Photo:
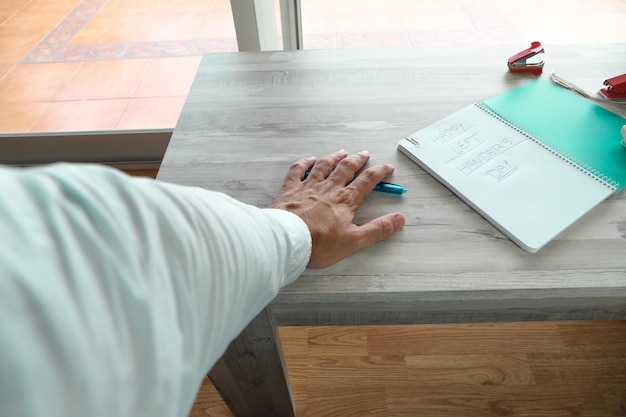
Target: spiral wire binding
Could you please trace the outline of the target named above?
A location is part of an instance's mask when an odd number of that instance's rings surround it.
[[[536,138],[540,138],[544,140],[540,135],[536,135],[528,129],[514,125],[502,117],[495,109],[484,103],[475,103],[476,106],[506,124],[513,129],[527,137],[542,147],[563,160],[570,165],[578,169],[611,189],[616,190],[620,187],[620,183],[614,180],[591,166],[568,154],[557,147],[552,147]]]

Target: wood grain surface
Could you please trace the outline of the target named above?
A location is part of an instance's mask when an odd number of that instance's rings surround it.
[[[467,47],[364,50],[338,50],[213,54],[204,57],[158,174],[159,180],[219,190],[250,204],[267,208],[280,186],[290,163],[302,157],[326,154],[342,148],[354,153],[366,149],[373,155],[371,162],[394,163],[397,171],[388,179],[410,190],[402,197],[373,193],[366,198],[355,219],[359,224],[387,212],[402,211],[408,219],[403,231],[325,270],[306,270],[297,281],[282,290],[268,308],[268,318],[278,326],[399,325],[439,323],[478,323],[588,319],[626,320],[626,193],[612,196],[535,255],[524,252],[429,175],[397,151],[398,140],[468,105],[502,93],[534,78],[507,73],[505,60],[520,47]],[[491,339],[503,348],[491,358],[480,357],[485,351],[435,354],[425,362],[406,353],[374,355],[377,338],[366,333],[368,354],[347,357],[327,355],[297,357],[295,363],[306,364],[306,370],[293,370],[294,375],[306,371],[306,392],[316,392],[297,411],[319,415],[434,415],[431,408],[449,404],[449,415],[574,415],[577,406],[560,402],[564,395],[594,416],[600,401],[614,401],[620,394],[598,395],[578,385],[572,392],[558,384],[540,412],[533,408],[546,392],[546,385],[537,385],[529,348],[540,342],[543,327],[528,327],[528,337],[507,341],[505,323]],[[592,78],[599,87],[604,79],[626,72],[626,45],[557,46],[545,45],[548,54],[544,77],[553,69],[569,79]],[[238,415],[274,416],[292,402],[287,394],[268,399],[260,409],[246,397],[247,382],[228,373],[211,376],[223,392],[231,392],[230,401],[255,412]],[[447,369],[462,362],[464,355],[471,373],[461,379],[476,389],[459,392]],[[457,336],[435,327],[432,336],[410,345],[427,347],[435,342],[453,346]],[[257,365],[249,367],[256,385],[267,383],[282,373],[279,368],[259,377]],[[280,348],[270,357],[267,350],[250,352],[259,362],[280,363]],[[407,333],[382,337],[385,347],[406,345]],[[476,340],[468,339],[463,345],[476,346],[490,326],[476,324]],[[438,385],[422,389],[421,378],[429,369]],[[247,364],[235,361],[220,369],[239,369]],[[338,337],[336,342],[352,344],[355,338]],[[293,383],[294,396],[304,387]],[[530,404],[523,414],[518,404]],[[323,379],[309,380],[317,372]]]
[[[204,57],[158,174],[162,180],[220,190],[252,205],[269,206],[291,162],[308,155],[323,155],[341,148],[355,152],[366,148],[373,154],[372,162],[391,162],[398,168],[390,179],[410,189],[403,197],[372,193],[357,213],[357,222],[364,222],[386,212],[401,211],[408,217],[404,231],[326,270],[307,270],[298,281],[283,290],[271,306],[277,325],[359,325],[363,324],[590,319],[626,319],[626,194],[609,198],[536,255],[524,252],[429,175],[397,151],[397,140],[461,108],[516,87],[533,78],[507,73],[506,62],[510,47],[469,47],[308,51],[214,54]],[[595,78],[600,86],[605,77],[626,72],[626,45],[553,46],[545,45],[548,55],[544,76],[554,69],[571,79]]]
[[[564,321],[559,322],[497,323],[351,327],[295,327],[279,328],[295,399],[298,417],[382,416],[479,417],[530,416],[534,417],[557,416],[613,417],[626,415],[626,321]],[[208,380],[204,382],[189,417],[233,417]]]

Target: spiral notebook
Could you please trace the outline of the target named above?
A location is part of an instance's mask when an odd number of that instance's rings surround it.
[[[622,147],[620,129],[626,123],[625,119],[573,93],[542,79],[537,79],[506,93],[467,107],[401,140],[398,149],[442,183],[524,250],[535,253],[593,208],[626,185],[626,148]]]

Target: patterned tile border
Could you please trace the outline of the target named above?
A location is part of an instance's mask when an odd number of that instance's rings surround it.
[[[173,41],[121,43],[86,45],[71,45],[72,40],[109,0],[83,0],[37,45],[22,59],[21,64],[80,61],[111,60],[133,58],[150,58],[200,55],[211,52],[231,52],[238,51],[236,38],[186,40]]]
[[[485,44],[515,44],[521,42],[494,6],[490,0],[460,0],[463,8],[476,29],[476,43]]]
[[[238,51],[236,38],[205,39],[151,42],[136,42],[88,45],[72,45],[71,41],[109,0],[83,0],[37,45],[21,60],[21,64],[78,61],[113,60],[119,59],[168,57],[200,55],[213,52],[233,52]],[[304,45],[306,49],[352,48],[367,47],[412,47],[428,45],[436,46],[478,44],[510,44],[520,42],[493,6],[489,0],[461,0],[462,5],[477,30],[472,31],[440,32],[433,31],[364,33],[346,33],[311,35],[304,35]]]
[[[108,0],[84,0],[70,12],[43,40],[30,51],[22,61],[22,63],[31,63],[52,62],[65,61],[68,59],[63,59],[69,44],[73,38],[93,17]]]

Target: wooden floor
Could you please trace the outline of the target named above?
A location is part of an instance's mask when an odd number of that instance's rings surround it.
[[[328,416],[403,416],[452,417],[531,416],[535,417],[586,416],[609,417],[626,415],[626,321],[595,321],[591,322],[556,322],[360,327],[301,327],[281,328],[280,332],[299,417]],[[205,380],[189,417],[232,416],[209,381]]]
[[[626,321],[572,321],[558,322],[349,327],[298,327],[280,328],[280,335],[296,403],[298,417],[341,416],[483,417],[605,417],[626,416]],[[209,381],[205,379],[189,417],[233,417]],[[130,171],[130,175],[157,177],[155,171]]]

